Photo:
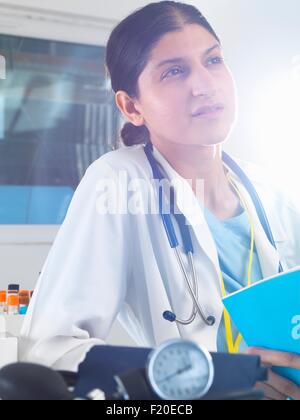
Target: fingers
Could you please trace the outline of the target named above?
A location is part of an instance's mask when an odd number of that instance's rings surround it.
[[[300,388],[296,385],[290,381],[282,377],[275,374],[270,370],[269,374],[269,378],[267,382],[259,383],[255,386],[259,389],[263,390],[267,399],[278,400],[286,400],[291,397],[293,400],[300,400]]]
[[[291,398],[295,400],[300,400],[300,388],[294,383],[286,379],[281,376],[277,375],[271,370],[269,370],[269,377],[268,381],[263,384],[263,389],[268,399],[275,399],[277,400]],[[251,348],[247,350],[247,354],[260,356],[261,360],[264,365],[273,366],[286,367],[300,370],[300,356],[292,353],[275,351],[258,348]]]
[[[291,398],[295,400],[299,400],[300,402],[300,389],[297,385],[290,381],[278,375],[271,371],[269,373],[269,380],[265,383],[275,389],[278,392],[286,398],[283,399]]]
[[[255,387],[255,388],[263,391],[265,396],[264,400],[286,400],[287,397],[277,391],[269,385],[266,383],[258,383]]]
[[[292,368],[300,370],[300,356],[292,353],[283,352],[268,350],[257,348],[251,348],[246,352],[251,355],[256,355],[261,357],[262,363],[269,365],[275,366],[286,367]]]

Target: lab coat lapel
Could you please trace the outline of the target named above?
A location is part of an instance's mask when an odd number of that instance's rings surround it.
[[[153,146],[153,153],[155,158],[166,174],[168,178],[173,184],[175,192],[175,203],[180,213],[184,215],[188,224],[190,225],[193,230],[197,240],[200,246],[208,257],[209,257],[216,269],[217,274],[219,267],[219,263],[216,245],[207,223],[200,203],[196,197],[190,184],[175,171],[168,162],[157,149]]]
[[[254,223],[255,243],[259,260],[260,262],[263,278],[267,278],[278,274],[278,270],[280,261],[280,257],[278,252],[269,241],[265,232],[261,224],[254,205],[249,193],[248,192],[241,182],[232,171],[230,171],[232,176],[237,184],[245,200],[250,213],[252,219]]]
[[[158,272],[157,275],[151,276],[151,285],[148,285],[149,289],[149,294],[151,297],[151,307],[153,308],[151,312],[152,322],[156,346],[167,340],[176,338],[180,338],[180,333],[178,328],[177,323],[171,323],[167,321],[163,318],[163,313],[170,307],[170,303],[166,291],[162,289],[161,282],[161,278]],[[156,293],[151,292],[151,290],[156,290]]]
[[[177,324],[166,321],[163,317],[163,313],[170,308],[170,302],[166,290],[162,285],[161,274],[158,265],[154,264],[149,265],[149,261],[155,261],[156,259],[151,242],[144,241],[143,246],[143,256],[144,260],[137,262],[142,268],[143,271],[147,266],[147,273],[146,278],[150,279],[146,283],[147,291],[146,295],[151,297],[150,314],[151,312],[151,322],[153,327],[153,331],[155,343],[157,345],[169,339],[178,338],[180,337],[180,333]],[[145,237],[147,236],[147,232],[142,230],[141,235]],[[141,229],[145,229],[142,226]]]

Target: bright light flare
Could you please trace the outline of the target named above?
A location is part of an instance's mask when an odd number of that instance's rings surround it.
[[[259,92],[255,95],[255,99],[257,106],[257,114],[256,121],[259,123],[254,132],[256,137],[255,141],[264,166],[272,178],[270,179],[300,203],[300,56],[293,57],[291,69],[284,74],[274,76],[269,80],[262,83]]]

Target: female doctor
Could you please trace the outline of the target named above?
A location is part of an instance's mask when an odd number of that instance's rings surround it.
[[[75,370],[92,346],[104,343],[117,316],[124,327],[139,346],[153,347],[168,339],[179,337],[195,340],[212,351],[241,351],[244,346],[234,325],[225,321],[221,296],[278,273],[278,266],[285,270],[300,264],[300,219],[300,214],[290,202],[267,183],[262,173],[248,164],[239,162],[259,195],[268,218],[275,244],[270,243],[249,193],[240,178],[222,158],[222,146],[228,138],[236,120],[236,98],[234,81],[223,57],[219,38],[202,14],[192,6],[170,1],[151,4],[127,17],[113,30],[107,46],[107,65],[117,106],[128,121],[121,132],[124,146],[103,156],[90,166],[76,192],[64,222],[43,268],[22,332],[23,342],[22,359],[48,365],[58,369]],[[192,265],[179,238],[179,253],[174,255],[159,212],[119,211],[103,212],[103,182],[108,181],[120,186],[120,176],[125,174],[129,182],[142,181],[145,189],[154,193],[157,171],[175,185],[173,206],[185,217],[194,253]],[[300,389],[294,384],[272,373],[269,382],[263,385],[269,399],[300,398]],[[300,368],[300,357],[286,353],[251,349],[247,351],[260,355],[266,364]],[[124,188],[111,188],[128,210]],[[185,269],[197,299],[192,298],[180,261]],[[174,216],[173,224],[177,237],[182,238]],[[111,193],[106,199],[111,206],[113,199]],[[142,202],[146,195],[140,194]],[[203,188],[199,190],[199,179]]]

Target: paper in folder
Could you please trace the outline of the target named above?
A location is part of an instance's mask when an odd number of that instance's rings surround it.
[[[262,281],[242,290],[232,294],[222,300],[233,321],[241,333],[245,341],[249,347],[261,347],[269,349],[300,354],[300,267],[298,267]],[[293,369],[276,367],[273,371],[295,382],[300,386],[300,371]]]

